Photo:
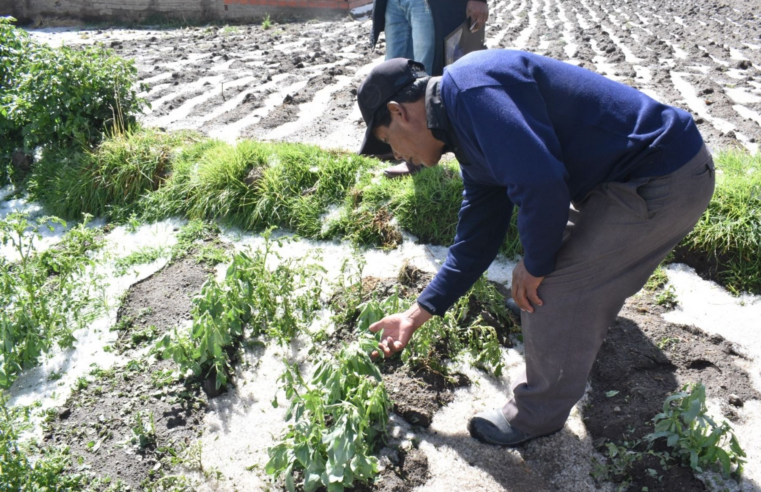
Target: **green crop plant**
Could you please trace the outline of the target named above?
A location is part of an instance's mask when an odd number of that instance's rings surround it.
[[[741,474],[746,455],[726,420],[718,425],[707,413],[705,387],[701,384],[690,384],[684,386],[681,391],[670,396],[664,402],[663,411],[654,417],[653,421],[655,426],[654,432],[647,435],[646,439],[652,442],[659,439],[665,439],[672,455],[678,460],[688,464],[694,471],[701,472],[718,463],[724,474],[728,475],[734,471],[737,475]]]
[[[55,345],[68,348],[74,342],[72,332],[94,316],[91,299],[88,294],[93,285],[81,276],[86,268],[95,265],[87,253],[102,247],[102,241],[97,238],[97,232],[87,228],[86,222],[76,226],[65,235],[59,245],[42,253],[36,252],[35,243],[41,237],[40,229],[57,223],[66,225],[58,219],[45,217],[32,220],[25,214],[13,213],[0,220],[0,243],[11,246],[19,260],[12,262],[0,257],[0,366],[0,388],[8,388],[21,370],[36,365],[41,355],[48,352]]]
[[[48,447],[41,449],[20,439],[20,434],[29,428],[29,408],[8,407],[6,396],[0,392],[0,474],[1,478],[0,490],[7,491],[83,490],[88,481],[83,473],[72,473],[73,465],[68,448]]]
[[[620,492],[631,490],[632,482],[632,472],[643,459],[658,460],[660,471],[653,468],[648,468],[647,473],[656,480],[661,481],[663,477],[663,472],[669,468],[669,454],[652,450],[638,451],[641,441],[624,441],[620,446],[610,441],[604,444],[607,454],[607,462],[601,462],[593,457],[592,462],[593,468],[591,475],[598,482],[614,482],[617,486],[615,491]]]
[[[287,238],[273,239],[270,229],[264,232],[265,243],[262,248],[249,253],[239,252],[234,255],[223,282],[209,280],[203,286],[200,295],[194,299],[192,328],[189,335],[166,335],[157,345],[157,350],[165,357],[170,357],[179,364],[181,373],[185,374],[190,370],[197,377],[205,378],[214,375],[217,390],[226,386],[232,371],[231,356],[246,335],[253,337],[267,335],[283,343],[287,343],[313,319],[314,313],[319,307],[320,283],[320,272],[314,268],[296,266],[290,261],[282,261],[271,271],[267,266],[268,258],[280,259],[275,246],[281,247]]]
[[[15,19],[2,16],[0,24],[0,84],[3,88],[0,101],[0,159],[19,149],[28,153],[39,145],[88,145],[97,142],[103,134],[116,126],[122,128],[131,125],[146,103],[137,97],[137,70],[133,62],[115,56],[112,51],[99,46],[76,49],[65,46],[55,48],[33,41],[25,31],[12,25]]]
[[[475,366],[500,377],[504,367],[501,344],[495,328],[491,324],[497,324],[507,327],[515,327],[504,303],[504,298],[485,277],[481,277],[466,295],[462,297],[442,316],[434,317],[418,330],[402,354],[402,360],[413,366],[427,367],[443,374],[447,373],[442,357],[455,359],[466,350],[472,357]],[[491,323],[485,323],[485,317],[490,318]]]
[[[173,161],[178,148],[190,142],[195,138],[193,134],[185,132],[167,133],[155,129],[133,128],[122,132],[114,133],[92,150],[77,148],[51,148],[44,153],[41,161],[36,164],[26,186],[32,197],[45,204],[50,212],[61,217],[77,219],[84,213],[107,217],[114,220],[127,222],[140,207],[144,195],[158,189],[171,173]]]
[[[366,265],[366,261],[359,251],[355,249],[351,258],[347,258],[342,262],[339,274],[333,287],[334,293],[329,303],[334,312],[333,320],[337,326],[347,326],[352,324],[356,319],[359,312],[359,307],[363,302],[364,298],[362,273]]]
[[[263,20],[261,25],[262,29],[267,30],[271,28],[272,24],[269,13],[267,14]]]
[[[720,153],[716,159],[716,189],[708,208],[692,231],[681,244],[687,249],[703,253],[718,267],[718,281],[735,293],[746,291],[757,293],[761,292],[761,203],[761,154],[757,153],[752,155],[740,150],[729,150]]]
[[[369,327],[374,323],[380,320],[388,314],[400,312],[405,310],[409,307],[410,301],[400,299],[397,289],[394,293],[381,302],[374,298],[367,301],[358,306],[359,314],[357,320],[357,329],[359,333],[365,333],[369,332]]]
[[[456,359],[463,351],[472,355],[473,365],[499,377],[503,371],[502,346],[497,331],[492,325],[501,325],[511,332],[515,326],[504,304],[504,298],[487,278],[481,277],[467,294],[442,316],[434,317],[416,331],[415,335],[401,354],[401,360],[415,368],[422,367],[447,375],[447,370],[443,358]],[[355,323],[359,333],[365,333],[372,324],[391,314],[405,311],[415,300],[399,296],[397,291],[383,300],[379,300],[373,293],[367,293],[370,298],[360,304],[363,297],[360,280],[347,288],[342,282],[340,289],[343,295],[332,303],[338,310],[337,318],[340,323]]]
[[[678,299],[676,295],[676,292],[673,286],[669,285],[656,295],[656,304],[664,307],[668,309],[674,309],[678,304]]]
[[[152,411],[137,411],[134,415],[132,424],[130,426],[131,436],[126,440],[125,444],[129,444],[140,450],[156,446],[157,438],[155,428],[154,416]]]
[[[311,378],[307,383],[296,365],[288,365],[284,374],[279,378],[286,396],[290,403],[285,418],[291,422],[277,444],[268,450],[269,458],[265,471],[275,479],[282,477],[288,491],[296,491],[295,473],[303,472],[303,483],[298,485],[306,492],[312,492],[323,486],[330,492],[342,491],[358,482],[371,482],[378,473],[378,459],[371,454],[385,438],[388,415],[391,404],[382,381],[380,372],[368,355],[377,345],[376,338],[364,334],[356,344],[343,348],[335,358],[326,355],[319,361]],[[276,399],[272,405],[279,405]]]

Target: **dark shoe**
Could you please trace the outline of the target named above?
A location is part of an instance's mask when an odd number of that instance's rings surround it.
[[[511,426],[505,417],[501,409],[494,409],[488,411],[482,412],[472,417],[468,425],[469,431],[472,437],[483,443],[510,447],[519,445],[540,436],[533,436],[525,433]]]
[[[384,176],[387,178],[397,178],[405,176],[412,175],[418,172],[422,169],[422,166],[417,166],[411,163],[405,161],[399,164],[388,168],[384,170]]]
[[[512,314],[520,320],[521,316],[521,310],[520,308],[514,300],[513,298],[506,298],[505,303],[505,305]]]

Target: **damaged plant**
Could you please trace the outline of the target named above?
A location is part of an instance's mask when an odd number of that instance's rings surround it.
[[[41,253],[36,252],[35,242],[42,238],[40,231],[44,228],[53,229],[54,224],[67,225],[59,219],[47,217],[30,220],[26,214],[12,213],[0,221],[0,243],[10,246],[16,259],[0,258],[0,338],[3,342],[0,346],[0,388],[8,388],[22,370],[36,365],[41,355],[50,351],[53,346],[68,347],[74,342],[73,331],[93,316],[94,312],[85,308],[92,304],[88,295],[91,284],[82,280],[81,275],[87,267],[95,264],[87,253],[101,247],[103,243],[97,239],[97,231],[87,228],[86,221],[68,232],[59,245]]]
[[[466,350],[471,355],[474,366],[500,377],[505,364],[502,359],[502,345],[494,325],[509,327],[514,326],[504,304],[504,298],[486,278],[482,276],[467,294],[459,299],[455,305],[442,316],[434,317],[418,330],[402,354],[402,360],[414,367],[424,367],[445,375],[447,371],[443,358],[455,359]]]
[[[269,258],[281,259],[273,247],[281,247],[287,238],[272,239],[272,229],[268,229],[263,235],[265,242],[261,249],[251,252],[241,252],[234,255],[223,282],[207,281],[202,288],[200,295],[195,298],[192,314],[193,322],[189,335],[167,335],[157,344],[156,349],[165,359],[170,357],[179,364],[182,375],[191,370],[194,376],[202,378],[214,377],[216,391],[226,386],[232,373],[232,357],[245,336],[253,337],[268,335],[283,344],[289,343],[312,318],[319,307],[320,278],[313,269],[294,265],[292,261],[281,261],[272,271],[266,267]]]
[[[668,397],[664,402],[663,411],[654,417],[655,431],[645,437],[648,441],[653,442],[659,439],[666,439],[666,443],[676,459],[688,464],[694,471],[701,472],[718,462],[724,474],[728,475],[734,471],[737,475],[741,474],[746,455],[727,421],[717,424],[707,413],[705,387],[699,383],[685,385],[680,392]]]
[[[304,477],[300,487],[309,492],[325,487],[330,492],[342,491],[356,482],[369,482],[378,474],[378,459],[371,454],[385,437],[390,402],[377,367],[368,355],[377,345],[375,338],[365,334],[353,345],[343,348],[335,358],[326,355],[318,364],[310,382],[305,381],[296,365],[288,365],[284,374],[280,377],[286,397],[291,401],[285,419],[291,422],[278,444],[268,449],[269,459],[265,471],[275,479],[283,478],[286,488],[291,492],[296,490],[296,477]],[[275,399],[273,406],[279,405]]]

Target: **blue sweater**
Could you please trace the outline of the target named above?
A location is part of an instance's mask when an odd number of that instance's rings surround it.
[[[579,202],[599,183],[670,174],[699,152],[703,142],[691,116],[684,111],[660,103],[632,88],[576,66],[526,52],[507,50],[487,50],[471,53],[447,68],[439,84],[440,98],[449,120],[450,130],[459,142],[458,154],[465,189],[454,243],[442,268],[418,299],[418,303],[432,314],[441,315],[474,284],[495,258],[507,232],[514,204],[518,206],[518,233],[525,252],[524,263],[529,273],[538,277],[552,274],[568,216],[570,202]]]

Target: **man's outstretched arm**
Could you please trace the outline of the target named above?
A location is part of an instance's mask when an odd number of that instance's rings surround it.
[[[436,276],[421,294],[416,302],[408,311],[388,316],[370,327],[373,332],[384,330],[379,348],[388,356],[401,351],[409,342],[414,332],[434,315],[442,315],[463,295],[467,292],[489,266],[496,256],[508,230],[513,207],[504,188],[469,184],[465,178],[465,192],[459,215],[459,219],[454,244],[450,247],[446,261]]]

